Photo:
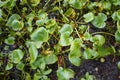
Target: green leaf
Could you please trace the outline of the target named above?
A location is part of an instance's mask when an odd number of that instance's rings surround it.
[[[0,18],[2,18],[3,12],[0,8]]]
[[[18,14],[14,14],[8,19],[8,23],[7,21],[6,26],[13,27],[11,28],[15,31],[20,30],[23,28],[24,24],[22,21],[19,21],[20,17],[21,18]]]
[[[31,80],[31,77],[29,73],[26,73],[25,78],[25,80]]]
[[[115,38],[117,42],[120,42],[120,34],[118,30],[115,32]]]
[[[39,27],[41,28],[38,28],[35,30],[33,32],[31,35],[30,34],[31,40],[35,41],[46,42],[48,39],[48,34],[47,30],[43,27]]]
[[[91,12],[88,13],[83,15],[84,19],[85,17],[84,21],[88,23],[89,22],[91,22],[94,18],[94,14]]]
[[[6,45],[7,44],[12,45],[15,43],[15,38],[11,36],[10,36],[6,39],[5,40]]]
[[[117,22],[117,29],[119,32],[120,34],[120,20],[118,21]]]
[[[47,28],[49,33],[52,34],[53,34],[54,30],[55,32],[56,25],[56,21],[54,19],[50,19],[46,24],[46,28]]]
[[[94,19],[92,22],[93,25],[98,28],[104,28],[106,25],[105,21],[107,20],[107,16],[103,13],[99,13],[97,17],[96,15]]]
[[[46,62],[45,61],[45,56],[41,55],[39,55],[39,56],[35,61],[35,62],[31,64],[33,70],[34,69],[39,68],[43,70],[45,69]]]
[[[14,14],[8,19],[8,23],[7,21],[6,26],[11,26],[13,21],[15,20],[19,20],[21,18],[18,14]]]
[[[85,50],[83,54],[83,57],[86,59],[93,59],[99,56],[99,55],[96,51],[89,48],[85,49]]]
[[[5,70],[9,70],[13,68],[13,64],[12,63],[8,63],[6,67],[5,66]]]
[[[105,10],[110,10],[111,8],[111,3],[108,1],[104,1],[103,3],[102,1],[103,7]]]
[[[70,8],[64,13],[65,16],[70,17],[71,14],[73,13],[74,9]]]
[[[33,44],[31,44],[29,48],[30,58],[30,60],[31,58],[30,63],[36,62],[34,61],[36,60],[38,55],[38,51],[35,45]]]
[[[77,37],[74,41],[73,40],[70,48],[70,52],[68,56],[69,59],[71,63],[75,65],[76,66],[80,66],[81,62],[80,55],[81,57],[81,53],[80,48],[83,42],[81,42],[83,41],[78,38]]]
[[[32,4],[32,6],[37,6],[40,2],[42,0],[30,0],[30,1]]]
[[[56,55],[52,53],[48,54],[45,58],[46,65],[47,64],[52,64],[56,62],[58,60]]]
[[[10,57],[11,62],[15,63],[19,63],[23,57],[24,55],[23,51],[19,49],[17,49],[13,50],[9,55],[9,59]]]
[[[39,26],[41,26],[45,24],[48,20],[47,13],[43,12],[44,11],[39,11],[38,14],[38,20],[36,21],[36,25]]]
[[[43,74],[46,75],[50,74],[52,71],[52,69],[49,69],[45,71],[44,70]]]
[[[90,40],[92,36],[91,36],[89,32],[85,32],[84,35],[84,39],[86,40]]]
[[[27,28],[30,33],[33,29],[32,24],[32,22],[35,16],[33,13],[31,13],[28,15],[27,16],[28,21],[27,22],[29,27]]]
[[[87,28],[87,26],[85,25],[81,25],[79,26],[80,32],[80,33],[84,33]]]
[[[101,46],[105,43],[105,39],[104,36],[100,35],[96,35],[92,37],[91,40],[95,45]]]
[[[33,44],[34,44],[37,49],[40,48],[41,48],[41,47],[43,43],[44,42],[38,41],[33,41],[27,40],[26,43],[27,48],[28,47]]]
[[[69,5],[76,9],[82,9],[85,4],[86,4],[87,0],[68,0],[69,2],[67,3],[71,4]]]
[[[69,32],[70,35],[73,31],[72,26],[68,24],[64,24],[60,31],[61,35],[62,34],[65,32]]]
[[[119,21],[120,19],[120,10],[118,10],[116,14],[116,15]]]
[[[120,10],[117,11],[112,14],[112,19],[115,21],[119,21],[120,19]]]
[[[120,5],[120,0],[110,0],[112,4],[116,5],[114,6]]]
[[[59,67],[57,71],[58,80],[69,80],[69,79],[74,77],[74,73],[75,74],[73,70],[69,69],[65,69],[61,67]]]
[[[14,31],[21,30],[22,29],[24,25],[23,22],[17,21],[19,20],[14,20],[11,25],[11,26]]]
[[[2,7],[6,5],[10,0],[5,0],[7,1],[0,1],[0,7]]]
[[[59,44],[62,46],[69,46],[71,43],[73,39],[73,38],[68,35],[70,35],[69,32],[65,32],[61,34],[60,37]]]
[[[120,60],[118,63],[118,67],[120,70]]]
[[[114,52],[112,48],[106,48],[102,46],[98,46],[100,47],[96,47],[99,54],[99,57],[103,57],[111,54],[111,53],[115,53]]]
[[[22,70],[23,70],[24,66],[25,65],[21,62],[17,64],[16,67],[17,69]]]
[[[92,75],[90,75],[87,71],[86,75],[86,79],[89,80],[94,80],[94,76]]]

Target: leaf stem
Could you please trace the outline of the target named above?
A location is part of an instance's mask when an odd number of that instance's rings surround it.
[[[81,38],[77,29],[75,28],[76,31],[79,38]]]
[[[92,35],[99,34],[105,34],[115,37],[115,35],[107,32],[94,32],[96,33],[92,33]]]

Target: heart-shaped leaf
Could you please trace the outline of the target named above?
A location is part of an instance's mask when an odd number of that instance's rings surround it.
[[[88,23],[89,22],[91,22],[94,18],[94,14],[91,12],[88,13],[83,15],[84,19],[85,17],[84,21]]]
[[[33,32],[31,35],[30,34],[31,40],[35,41],[46,42],[48,39],[48,34],[47,30],[43,27],[39,27],[41,28],[38,28],[35,30]]]
[[[9,37],[6,39],[5,38],[5,43],[11,45],[13,45],[15,42],[15,38],[11,36]]]
[[[93,25],[98,28],[104,28],[106,24],[105,21],[107,20],[107,16],[103,13],[99,13],[97,17],[96,15],[94,19],[92,22]]]
[[[66,46],[70,45],[73,39],[73,38],[68,35],[70,35],[69,32],[65,32],[61,34],[59,44],[62,46]]]
[[[40,68],[42,70],[46,69],[45,68],[46,63],[45,62],[45,56],[43,55],[39,55],[39,56],[35,61],[35,62],[31,64],[32,68],[33,69]]]
[[[24,66],[25,65],[21,62],[17,64],[16,67],[17,69],[22,70],[23,70]]]
[[[8,26],[12,26],[11,25],[14,20],[19,20],[21,18],[18,14],[14,14],[7,20],[9,21],[5,24]]]
[[[48,54],[45,58],[46,65],[47,64],[52,64],[56,62],[58,60],[56,55],[52,53]]]
[[[93,36],[90,40],[96,45],[101,46],[105,43],[105,39],[104,36],[100,35],[97,35]]]
[[[62,34],[65,32],[69,32],[70,35],[73,31],[72,26],[68,24],[64,24],[60,31],[61,35]]]
[[[17,14],[13,14],[9,19],[7,23],[6,22],[6,26],[13,27],[11,28],[15,31],[20,30],[23,28],[24,24],[21,20],[20,22],[19,20],[21,17]]]
[[[8,63],[6,67],[5,66],[5,70],[9,70],[13,68],[13,64],[12,63]]]
[[[30,60],[31,58],[30,63],[32,63],[36,60],[38,55],[38,51],[35,45],[33,44],[31,44],[29,48],[30,58]]]
[[[86,49],[85,50],[83,56],[85,59],[93,59],[97,57],[98,57],[99,54],[94,50],[93,50],[89,48],[88,48]]]
[[[58,80],[69,80],[69,79],[74,77],[74,71],[70,69],[65,69],[61,67],[59,67],[57,71]]]
[[[51,34],[55,31],[56,25],[56,21],[54,19],[50,19],[46,24],[46,28],[47,28],[49,33]]]
[[[80,48],[82,44],[83,43],[81,39],[77,38],[73,41],[72,42],[70,49],[70,52],[68,56],[69,59],[71,63],[77,66],[80,66],[81,62],[81,58],[80,60],[81,53]]]
[[[15,63],[19,63],[23,57],[24,55],[23,51],[19,49],[17,49],[13,50],[9,55],[9,59],[10,57],[11,62]]]
[[[85,4],[86,4],[87,0],[68,0],[70,5],[71,6],[76,9],[82,9]]]

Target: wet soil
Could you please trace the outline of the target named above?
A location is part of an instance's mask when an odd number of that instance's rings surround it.
[[[64,57],[65,58],[64,61],[65,59],[66,68],[69,68],[75,71],[75,77],[69,80],[80,80],[81,77],[84,77],[86,72],[88,72],[92,75],[94,75],[96,79],[94,80],[120,80],[120,71],[117,66],[118,61],[120,61],[120,57],[114,56],[108,56],[104,58],[105,60],[105,62],[100,62],[100,59],[96,60],[86,60],[82,61],[82,62],[81,66],[77,67],[71,64],[68,59],[67,56],[66,54]],[[49,76],[51,79],[52,80],[58,80],[56,74],[57,67],[55,64],[50,67],[54,70],[53,71]]]

